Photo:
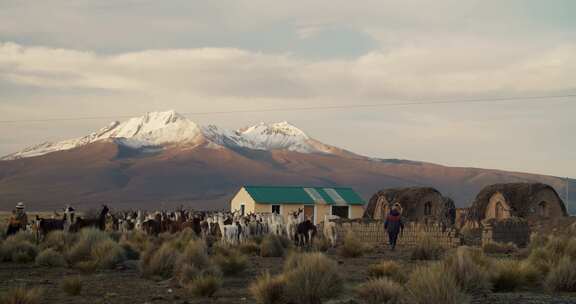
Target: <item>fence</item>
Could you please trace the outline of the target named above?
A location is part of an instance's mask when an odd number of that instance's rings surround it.
[[[445,228],[435,224],[427,225],[410,222],[405,225],[403,233],[399,236],[398,245],[413,246],[424,236],[430,237],[439,243],[446,247],[458,247],[462,242],[455,228]],[[385,230],[383,221],[379,220],[364,219],[348,220],[340,219],[342,220],[334,220],[336,227],[337,239],[341,242],[348,232],[352,232],[355,236],[363,242],[370,243],[384,244],[388,242],[388,236]]]

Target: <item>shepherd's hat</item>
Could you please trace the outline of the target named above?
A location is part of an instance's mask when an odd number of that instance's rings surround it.
[[[23,202],[18,202],[16,206],[17,209],[24,209],[25,207]]]

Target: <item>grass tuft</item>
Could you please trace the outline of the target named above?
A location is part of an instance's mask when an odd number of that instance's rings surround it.
[[[256,279],[256,281],[251,284],[249,288],[250,293],[258,304],[281,304],[287,302],[287,297],[285,289],[286,284],[284,276],[280,275],[276,276],[271,276],[269,272],[265,272]]]
[[[370,265],[368,268],[368,276],[375,278],[387,278],[398,283],[404,283],[407,281],[407,277],[405,273],[404,269],[402,269],[401,265],[394,261],[382,261],[382,262],[375,264]]]
[[[387,278],[379,278],[377,279],[372,279],[365,283],[357,287],[355,291],[358,297],[363,303],[370,304],[399,304],[403,302],[403,287],[399,284]]]
[[[35,264],[39,266],[48,267],[66,267],[68,264],[63,255],[59,252],[51,248],[48,248],[40,253],[35,260]]]
[[[448,304],[460,304],[469,303],[470,299],[460,289],[453,275],[445,270],[441,264],[433,264],[428,266],[422,266],[414,270],[410,275],[406,287],[408,292],[407,297],[407,302],[415,304],[435,304],[439,303]]]
[[[70,276],[72,277],[67,277],[62,280],[61,285],[61,289],[68,295],[73,296],[79,296],[82,290],[82,282],[79,276]]]
[[[5,304],[37,304],[41,303],[42,297],[42,293],[43,293],[41,289],[37,288],[28,289],[23,287],[18,287],[7,290],[7,292],[0,296],[0,303]]]

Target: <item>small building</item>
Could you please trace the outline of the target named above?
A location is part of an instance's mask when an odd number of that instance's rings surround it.
[[[346,218],[350,219],[361,218],[363,214],[363,207],[365,203],[359,195],[352,188],[334,187],[315,187],[293,186],[243,186],[232,199],[230,205],[231,211],[237,211],[242,214],[253,213],[276,213],[285,217],[289,214],[302,209],[306,217],[311,220],[316,224],[323,221],[325,215],[335,215],[341,218]]]
[[[469,210],[470,220],[478,222],[489,219],[506,219],[514,217],[523,218],[531,222],[568,216],[567,211],[564,203],[554,188],[548,185],[540,183],[504,183],[491,185],[484,188],[478,194]]]
[[[429,187],[408,187],[406,188],[394,188],[381,190],[372,196],[365,210],[364,217],[374,219],[385,219],[394,204],[400,204],[402,211],[402,216],[409,221],[426,224],[438,223],[446,226],[450,226],[454,225],[456,210],[453,200],[444,196],[436,189]]]

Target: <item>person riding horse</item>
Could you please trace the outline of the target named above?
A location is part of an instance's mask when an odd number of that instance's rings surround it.
[[[28,223],[28,218],[26,213],[24,209],[25,207],[23,201],[16,204],[16,209],[12,211],[12,214],[9,220],[8,228],[6,234],[7,235],[12,235],[16,233],[21,230],[25,230]]]

